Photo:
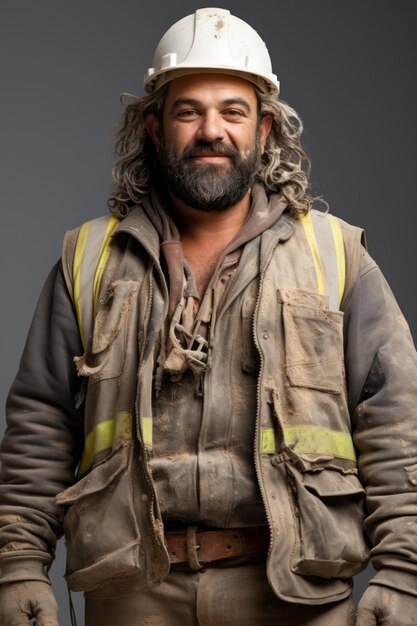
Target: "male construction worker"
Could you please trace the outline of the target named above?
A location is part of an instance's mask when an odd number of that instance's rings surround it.
[[[300,145],[301,124],[295,112],[278,98],[279,85],[263,42],[249,25],[221,9],[202,9],[173,25],[160,41],[145,80],[146,97],[133,99],[127,106],[119,135],[110,215],[92,221],[66,234],[61,261],[53,270],[45,285],[8,403],[8,428],[2,445],[2,485],[0,491],[0,625],[21,626],[34,614],[40,626],[56,626],[56,605],[47,577],[56,539],[64,529],[68,553],[66,574],[70,588],[86,592],[86,624],[156,625],[415,626],[417,622],[417,362],[409,330],[382,275],[361,244],[362,231],[312,207],[314,199],[307,190],[307,158]],[[365,568],[370,552],[376,572],[356,612],[351,599],[352,576]]]

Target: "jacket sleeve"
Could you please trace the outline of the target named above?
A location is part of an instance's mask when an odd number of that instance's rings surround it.
[[[358,454],[358,463],[360,478],[366,490],[367,510],[365,529],[371,541],[371,559],[377,573],[371,582],[417,595],[417,358],[412,338],[407,324],[382,273],[367,253],[363,251],[360,273],[345,311],[346,367],[354,441]]]
[[[53,558],[56,540],[61,534],[62,508],[55,504],[55,495],[74,482],[76,467],[80,457],[83,434],[83,413],[75,408],[74,398],[80,385],[72,359],[74,355],[82,353],[77,324],[71,301],[59,263],[52,270],[42,291],[26,343],[18,372],[10,391],[7,403],[7,427],[1,448],[0,501],[0,583],[22,580],[47,580],[46,572]]]

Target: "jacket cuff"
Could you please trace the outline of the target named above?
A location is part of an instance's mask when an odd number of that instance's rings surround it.
[[[40,581],[50,583],[47,573],[49,569],[52,559],[50,555],[44,553],[35,555],[21,554],[19,555],[11,553],[9,554],[0,555],[0,584],[32,580]]]
[[[388,587],[403,592],[411,594],[409,595],[417,596],[417,574],[413,574],[408,572],[387,568],[383,568],[370,580],[369,584],[374,584]]]

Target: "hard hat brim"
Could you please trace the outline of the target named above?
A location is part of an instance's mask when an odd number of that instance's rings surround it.
[[[235,76],[254,84],[261,92],[272,94],[279,95],[279,82],[274,74],[269,77],[265,77],[255,73],[238,70],[233,67],[219,67],[213,68],[189,66],[187,67],[176,67],[171,70],[163,69],[157,72],[151,73],[147,73],[144,78],[144,86],[147,93],[151,93],[155,91],[173,80],[182,76],[196,74],[221,74]]]

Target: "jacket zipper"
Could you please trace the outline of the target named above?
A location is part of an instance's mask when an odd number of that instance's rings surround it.
[[[158,545],[163,549],[165,548],[166,556],[169,562],[169,556],[164,545],[161,544],[155,531],[157,525],[154,513],[154,504],[156,500],[156,494],[153,482],[150,475],[149,468],[149,455],[143,437],[142,428],[139,411],[138,393],[136,393],[135,406],[136,430],[138,439],[142,446],[143,454],[143,466],[147,484],[151,495],[149,506],[150,517],[154,533],[154,537]],[[153,276],[153,270],[151,269],[149,296],[146,314],[144,320],[144,335],[142,338],[142,343],[139,357],[138,378],[138,384],[141,379],[141,375],[143,367],[145,345],[147,337],[146,333],[149,324],[152,308],[154,291]]]
[[[257,383],[257,408],[255,424],[254,459],[255,471],[263,502],[269,528],[270,536],[267,558],[268,560],[272,547],[273,540],[272,525],[272,519],[267,499],[260,467],[259,450],[259,425],[260,415],[261,393],[261,384],[264,362],[263,354],[258,341],[257,332],[257,321],[265,272],[265,269],[269,264],[273,254],[281,239],[278,239],[276,243],[273,247],[264,266],[261,270],[257,299],[255,305],[252,330],[254,342],[259,354],[260,362],[259,373]]]
[[[150,281],[149,296],[146,313],[145,313],[143,326],[144,330],[142,338],[142,344],[140,348],[139,358],[138,375],[138,381],[141,380],[141,373],[143,366],[144,355],[145,345],[147,337],[147,333],[151,312],[153,300],[153,295],[154,287],[153,289],[152,271],[150,271]],[[142,427],[140,421],[138,401],[138,393],[136,393],[135,406],[135,415],[136,419],[137,437],[140,433],[142,437],[142,442],[145,450],[145,445],[143,441]]]

